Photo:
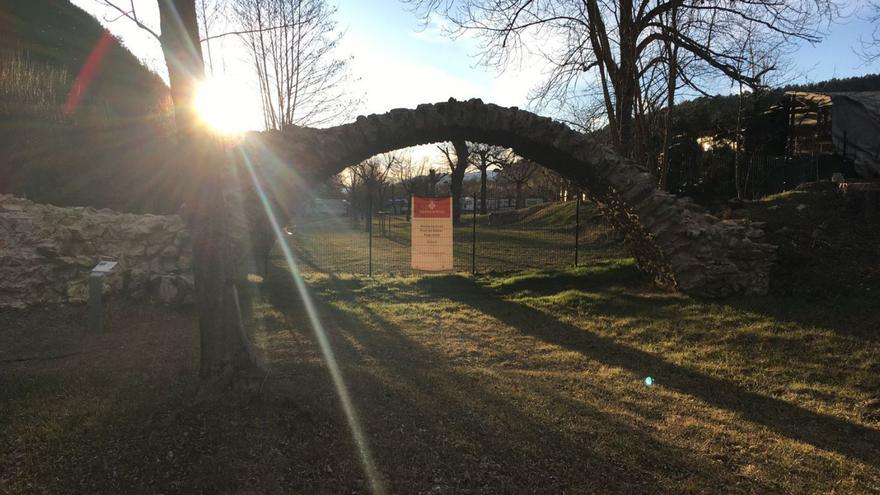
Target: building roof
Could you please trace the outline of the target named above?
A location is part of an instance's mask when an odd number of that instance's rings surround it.
[[[827,114],[829,105],[831,116],[831,139],[837,152],[853,160],[857,174],[867,178],[880,178],[880,100],[880,91],[867,91],[865,92],[835,92],[821,93],[799,92],[787,92],[795,106],[792,110],[791,132],[795,135],[805,135],[810,129],[823,124],[822,120]]]

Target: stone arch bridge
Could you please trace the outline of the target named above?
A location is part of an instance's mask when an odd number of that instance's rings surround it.
[[[290,164],[298,175],[317,180],[323,180],[373,155],[415,145],[462,139],[511,148],[518,154],[555,171],[578,184],[603,207],[613,224],[624,233],[631,251],[641,268],[652,275],[657,284],[693,294],[714,297],[737,293],[758,294],[767,292],[774,247],[763,242],[763,232],[744,221],[720,220],[689,200],[676,197],[655,188],[656,180],[645,167],[622,157],[589,137],[553,120],[516,108],[506,108],[478,100],[458,101],[451,99],[447,102],[420,105],[415,109],[396,109],[384,114],[358,117],[355,122],[325,129],[293,127],[250,135],[245,144],[253,153],[270,152],[283,162]]]

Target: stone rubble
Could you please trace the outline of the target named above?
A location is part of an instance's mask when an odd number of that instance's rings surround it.
[[[117,261],[118,265],[105,278],[104,292],[124,294],[131,297],[155,297],[169,304],[191,303],[193,298],[192,254],[189,236],[180,216],[137,215],[87,207],[64,208],[36,203],[9,195],[0,195],[0,307],[24,307],[34,304],[80,302],[87,300],[88,275],[97,262],[104,260]]]

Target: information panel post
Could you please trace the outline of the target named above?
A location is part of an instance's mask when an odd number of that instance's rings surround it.
[[[428,197],[412,196],[411,245],[411,266],[413,270],[436,272],[453,271],[453,240],[452,217],[452,202],[451,197]]]

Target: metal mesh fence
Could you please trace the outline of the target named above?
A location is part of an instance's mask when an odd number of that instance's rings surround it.
[[[467,210],[462,212],[459,224],[453,227],[454,272],[500,273],[520,270],[569,267],[586,263],[591,259],[612,257],[620,253],[620,245],[614,231],[598,217],[592,205],[585,203],[577,207],[573,200],[569,206],[556,205],[557,209],[568,208],[568,219],[525,218],[521,220],[500,219],[498,215],[481,215]],[[411,224],[405,214],[380,211],[351,215],[326,215],[302,219],[291,225],[288,240],[301,272],[371,275],[410,275],[418,273],[411,268]]]

